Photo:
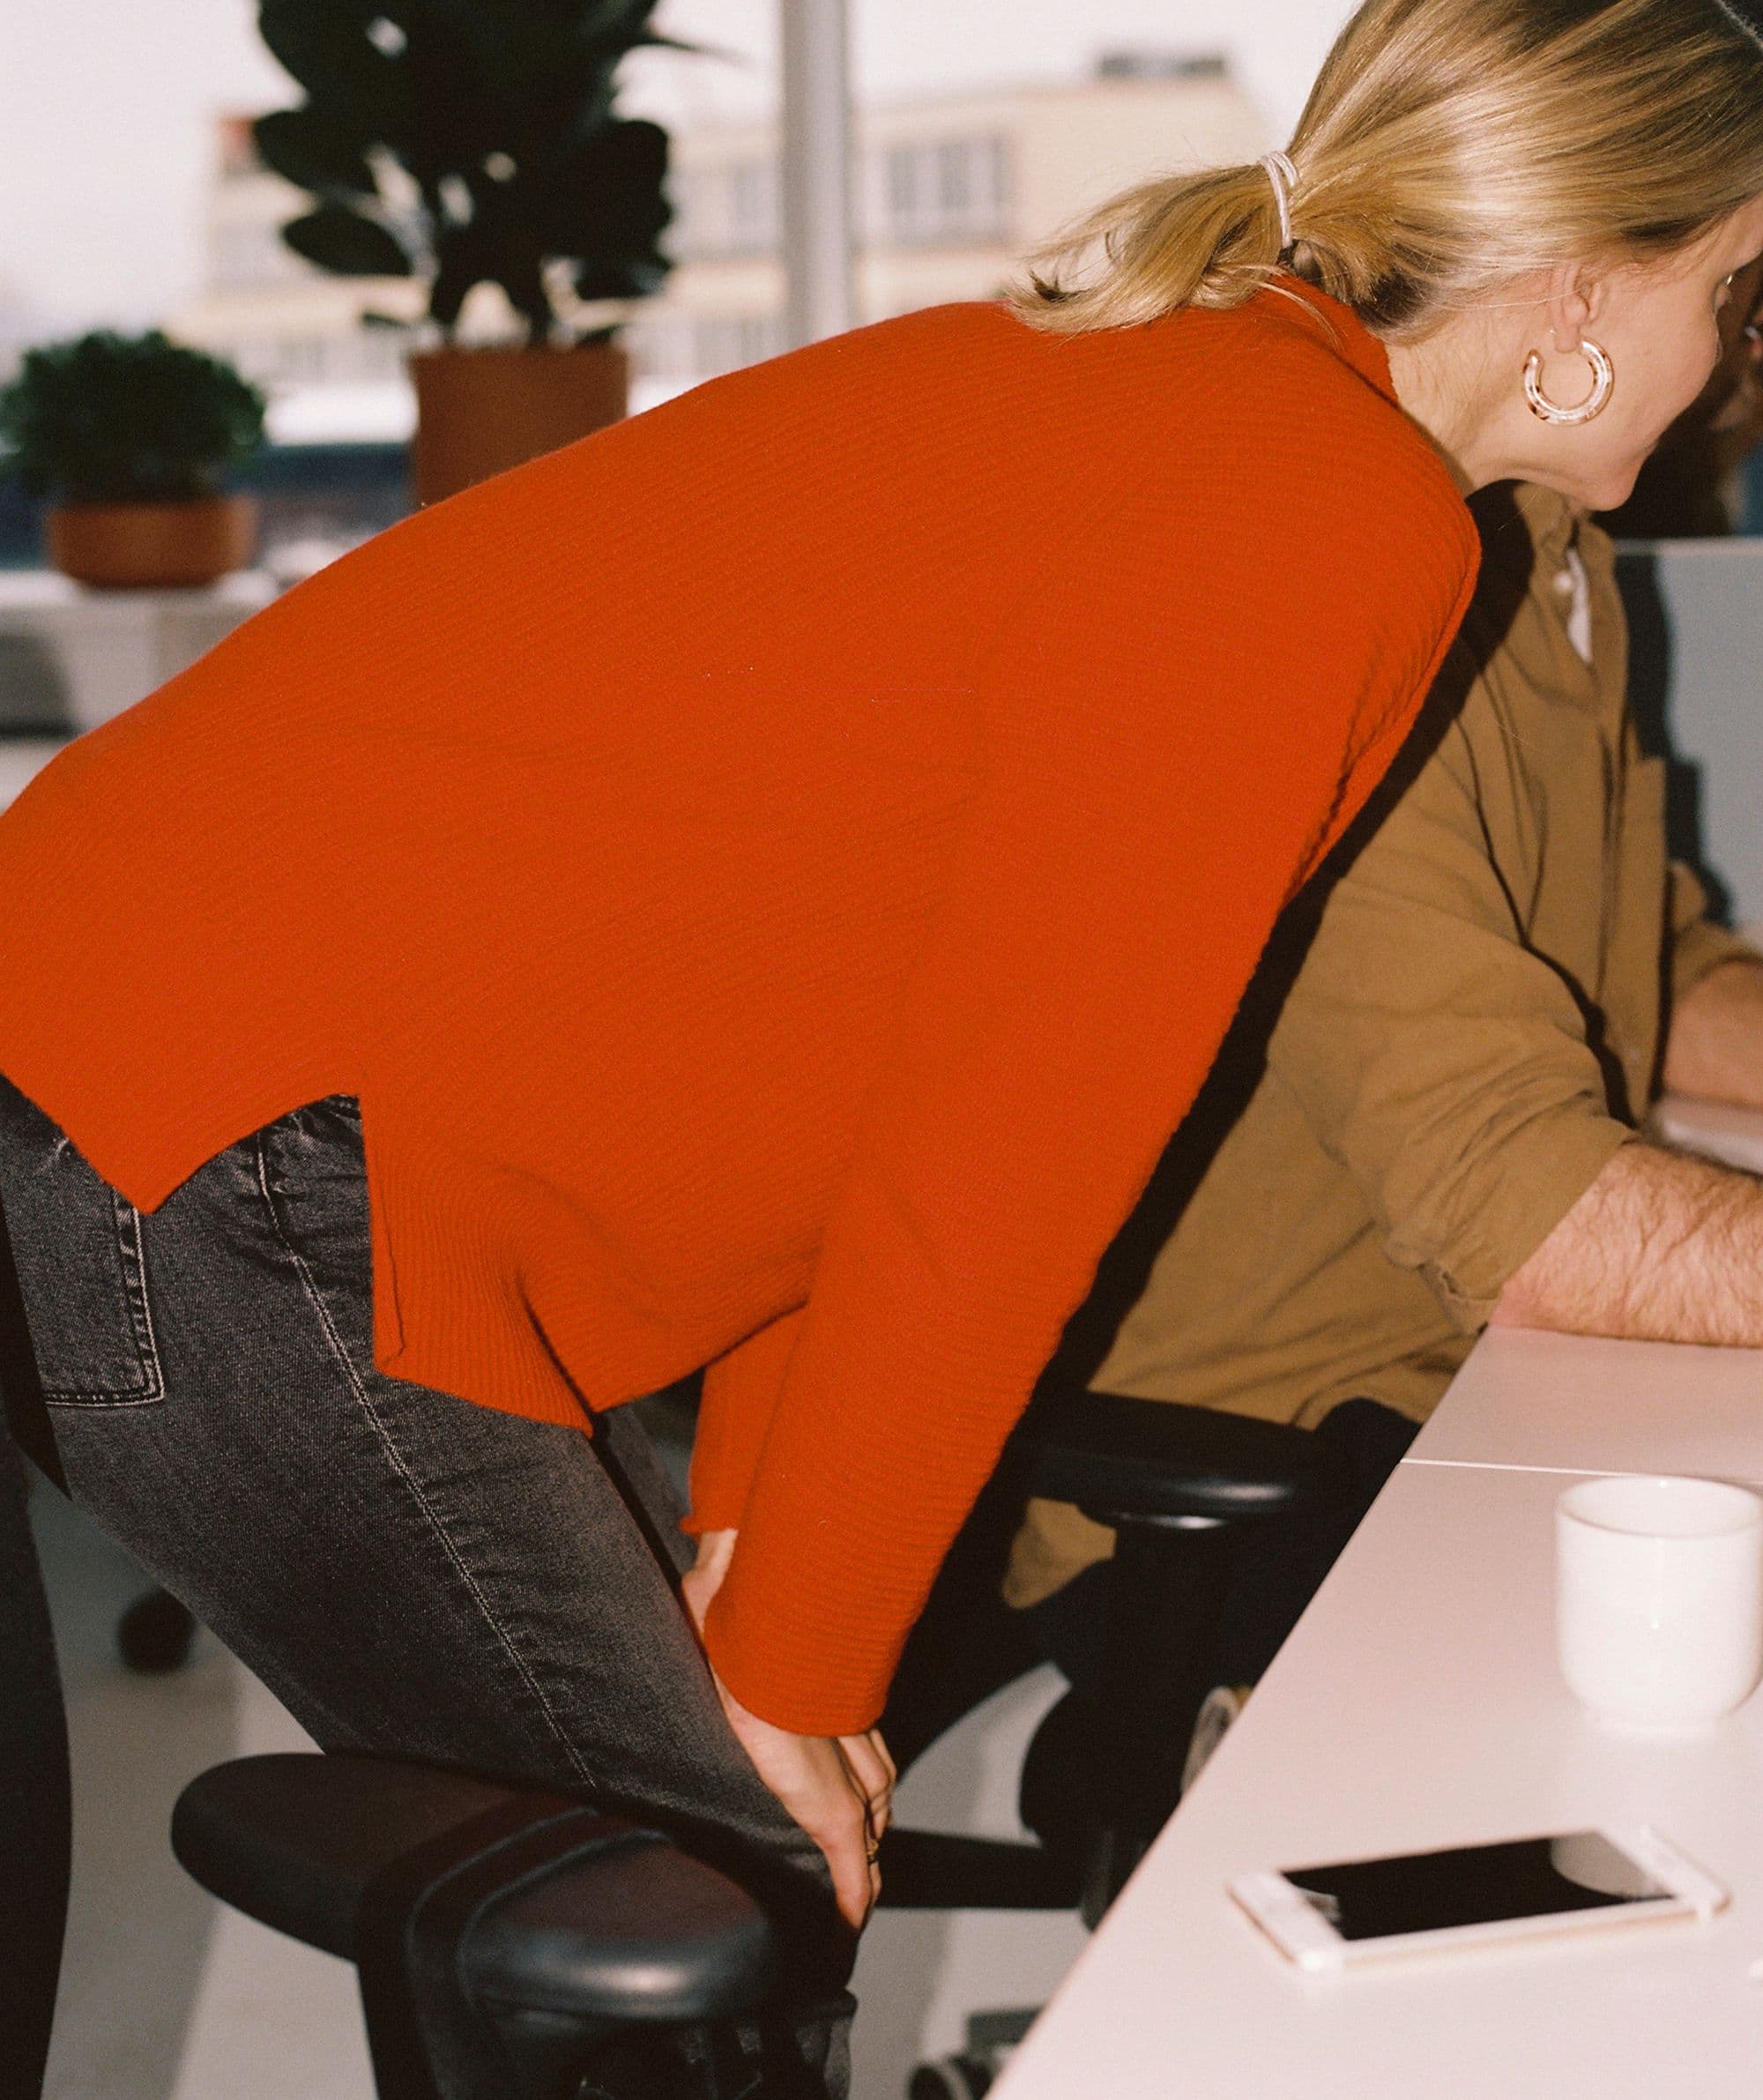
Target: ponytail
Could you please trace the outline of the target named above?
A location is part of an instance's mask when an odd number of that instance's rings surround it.
[[[1111,200],[1029,258],[1030,289],[1015,296],[1019,309],[1063,331],[1129,325],[1180,307],[1230,308],[1241,303],[1278,274],[1282,253],[1280,212],[1267,168],[1250,163],[1144,183]],[[1087,283],[1073,282],[1067,270],[1073,256],[1099,245],[1108,265]]]
[[[1067,333],[1149,322],[1179,308],[1234,309],[1289,270],[1335,296],[1388,337],[1421,335],[1434,320],[1531,272],[1577,262],[1643,260],[1685,247],[1763,191],[1763,47],[1715,0],[1364,0],[1327,60],[1284,158],[1149,180],[1104,204],[1031,256],[1009,302],[1033,325]]]

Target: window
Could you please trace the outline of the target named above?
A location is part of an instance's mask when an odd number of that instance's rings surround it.
[[[752,253],[775,249],[780,237],[781,207],[779,173],[776,161],[767,160],[735,165],[727,171],[729,247],[735,252]]]
[[[1007,240],[1011,189],[1008,144],[1001,136],[948,138],[896,145],[884,149],[880,191],[882,224],[875,231],[879,242],[898,246],[953,245]]]
[[[782,317],[770,313],[698,317],[693,326],[692,370],[705,377],[741,369],[778,353],[783,347]]]
[[[669,244],[679,257],[725,257],[767,253],[776,249],[781,236],[781,202],[779,172],[775,160],[766,159],[700,167],[674,175],[669,189],[677,216]]]

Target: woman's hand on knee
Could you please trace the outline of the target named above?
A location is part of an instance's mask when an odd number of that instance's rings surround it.
[[[827,1858],[839,1909],[855,1930],[861,1928],[879,1895],[881,1884],[876,1854],[888,1812],[894,1770],[877,1735],[836,1739],[803,1736],[781,1729],[752,1713],[718,1679],[718,1689],[729,1723],[761,1778],[794,1821],[815,1841]]]
[[[876,1843],[891,1822],[893,1793],[896,1777],[896,1767],[879,1731],[872,1730],[861,1734],[837,1739],[841,1754],[865,1797],[872,1839]]]
[[[840,1910],[855,1928],[860,1928],[880,1892],[876,1850],[890,1819],[896,1768],[878,1731],[833,1739],[800,1736],[775,1726],[749,1711],[718,1679],[717,1687],[730,1724],[764,1784],[827,1856]],[[701,1634],[708,1608],[728,1571],[738,1532],[732,1529],[705,1533],[700,1538],[696,1563],[682,1580],[683,1598]]]

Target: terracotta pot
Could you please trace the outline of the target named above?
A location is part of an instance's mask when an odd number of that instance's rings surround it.
[[[182,502],[65,504],[50,508],[45,516],[48,547],[52,565],[80,582],[101,589],[199,587],[250,562],[255,548],[259,513],[255,498],[226,495]]]
[[[418,400],[418,426],[413,447],[413,479],[417,503],[430,503],[622,419],[628,406],[629,357],[616,344],[568,348],[449,348],[413,354],[410,363]]]

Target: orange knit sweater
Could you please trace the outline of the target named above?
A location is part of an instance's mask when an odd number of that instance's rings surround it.
[[[760,1715],[807,1732],[869,1725],[938,1563],[1099,1258],[1201,1080],[1272,921],[1393,756],[1467,600],[1476,556],[1468,515],[1431,447],[1394,405],[1383,353],[1345,309],[1312,294],[1073,339],[1053,339],[985,304],[913,314],[735,375],[414,518],[298,587],[138,707],[68,749],[0,822],[0,1066],[136,1205],[151,1209],[209,1155],[299,1103],[338,1090],[361,1097],[374,1238],[376,1355],[385,1370],[514,1412],[570,1422],[710,1364],[696,1517],[742,1533],[707,1637],[722,1677]]]

